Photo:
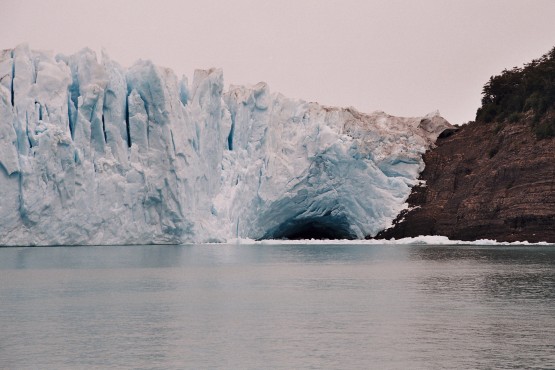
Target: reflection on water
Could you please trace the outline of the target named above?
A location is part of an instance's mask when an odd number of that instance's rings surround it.
[[[251,368],[551,368],[555,367],[555,247],[477,246],[281,245],[188,245],[168,246],[18,248],[0,249],[0,368],[76,368]]]

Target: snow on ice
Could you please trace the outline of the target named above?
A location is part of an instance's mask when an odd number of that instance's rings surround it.
[[[225,92],[222,70],[197,70],[190,85],[184,76],[180,81],[171,70],[141,60],[126,70],[103,53],[100,63],[93,51],[85,49],[74,55],[66,56],[31,50],[25,44],[0,53],[0,245],[137,244],[224,241],[239,238],[257,239],[311,237],[360,239],[386,228],[401,210],[424,165],[422,155],[449,124],[435,112],[424,117],[408,118],[393,117],[381,112],[364,114],[352,109],[330,108],[272,93],[265,83],[249,86],[231,86]]]

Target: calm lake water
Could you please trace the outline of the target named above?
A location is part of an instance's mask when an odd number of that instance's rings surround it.
[[[188,245],[180,246],[55,247],[51,248],[0,248],[0,369],[99,369],[122,368],[153,369],[256,369],[275,368],[292,369],[321,368],[354,369],[381,368],[403,369],[482,368],[555,368],[555,246],[542,246],[318,245]]]

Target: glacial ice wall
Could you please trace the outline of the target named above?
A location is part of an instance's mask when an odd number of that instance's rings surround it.
[[[0,245],[138,244],[224,241],[230,238],[291,238],[307,235],[328,237],[359,238],[375,234],[386,227],[405,206],[405,202],[423,167],[422,155],[449,124],[437,113],[415,118],[398,118],[379,112],[367,115],[352,109],[331,108],[288,98],[270,91],[264,82],[251,87],[231,86],[225,93],[222,71],[218,69],[196,71],[190,85],[184,76],[180,81],[171,70],[155,66],[149,61],[139,61],[126,70],[103,54],[100,63],[93,51],[86,49],[70,56],[30,50],[26,44],[0,53]]]

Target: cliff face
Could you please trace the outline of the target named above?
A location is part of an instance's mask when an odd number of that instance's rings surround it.
[[[441,235],[460,240],[493,239],[505,241],[555,242],[555,138],[537,139],[525,118],[517,123],[469,123],[452,135],[438,140],[436,148],[426,153],[424,159],[426,166],[420,177],[426,185],[414,188],[408,200],[411,210],[400,215],[393,227],[378,234],[377,238],[398,238],[422,235]]]
[[[284,238],[317,237],[358,238],[377,234],[397,216],[424,166],[422,156],[444,129],[452,126],[435,112],[424,117],[401,118],[378,112],[364,114],[352,109],[326,107],[274,94],[264,82],[251,87],[233,86],[225,91],[222,70],[196,71],[190,85],[185,77],[179,80],[172,71],[147,61],[139,61],[129,68],[123,68],[104,54],[99,61],[93,51],[86,49],[70,56],[32,50],[23,45],[0,52],[0,245],[159,244],[189,242],[222,241],[234,238]]]

